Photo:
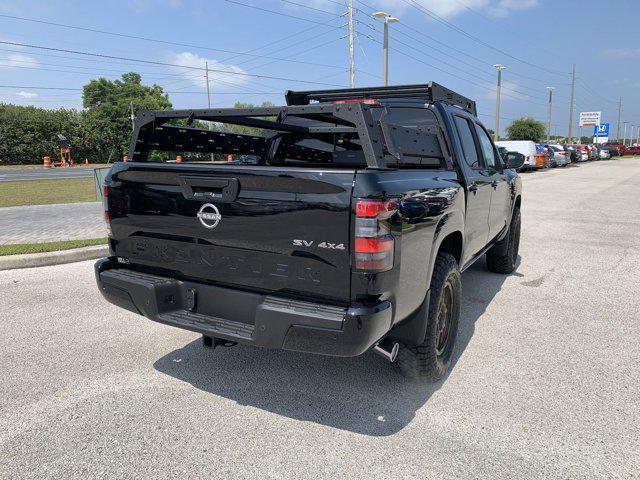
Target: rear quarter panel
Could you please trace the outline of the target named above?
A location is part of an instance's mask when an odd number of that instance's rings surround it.
[[[401,321],[419,308],[424,299],[430,282],[433,259],[441,241],[450,233],[456,231],[464,232],[464,218],[465,206],[464,191],[455,171],[412,170],[364,171],[356,173],[355,198],[380,198],[393,199],[398,202],[398,213],[392,217],[391,224],[395,241],[394,269],[380,274],[352,273],[352,302],[363,302],[390,299],[395,308],[393,324]]]

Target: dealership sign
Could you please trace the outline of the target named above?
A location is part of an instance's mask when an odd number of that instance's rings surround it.
[[[579,127],[588,126],[596,126],[600,124],[601,116],[601,112],[580,112]]]

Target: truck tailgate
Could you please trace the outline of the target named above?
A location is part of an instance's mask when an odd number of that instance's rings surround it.
[[[129,163],[115,166],[107,180],[109,213],[114,253],[123,262],[160,272],[169,276],[297,297],[319,297],[338,302],[348,302],[350,290],[350,222],[353,170],[327,170],[194,164],[180,165],[153,163]]]

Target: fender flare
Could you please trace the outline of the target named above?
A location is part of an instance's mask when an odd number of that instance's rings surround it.
[[[417,310],[400,323],[393,327],[389,334],[390,337],[405,344],[416,345],[423,343],[426,335],[427,327],[427,314],[429,307],[431,291],[430,284],[435,264],[436,257],[445,238],[454,233],[460,233],[462,240],[460,259],[464,250],[464,220],[461,212],[451,212],[442,216],[436,228],[436,235],[433,241],[430,256],[429,265],[425,282],[425,298]]]

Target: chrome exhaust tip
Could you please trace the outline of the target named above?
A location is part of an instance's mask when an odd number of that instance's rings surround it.
[[[377,354],[381,356],[386,359],[392,363],[396,360],[400,345],[397,342],[393,343],[390,350],[385,346],[381,346],[380,342],[373,346],[373,351]]]

